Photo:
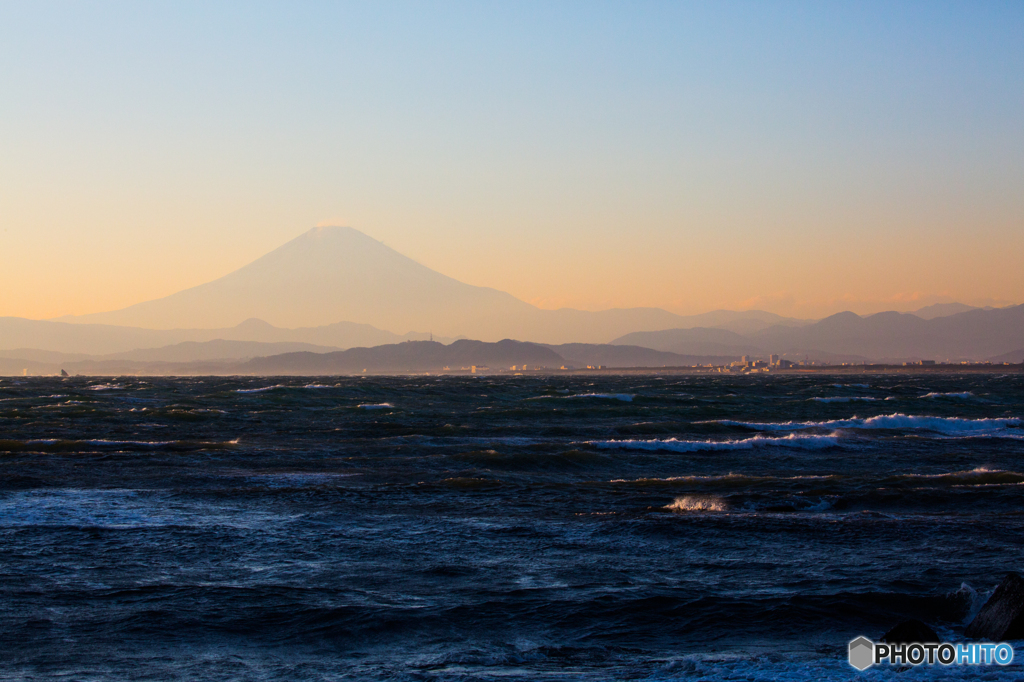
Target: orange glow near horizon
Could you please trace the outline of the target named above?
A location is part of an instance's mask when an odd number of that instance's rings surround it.
[[[58,13],[26,5],[9,13],[0,29],[0,252],[0,315],[41,319],[114,310],[210,281],[243,266],[318,224],[345,224],[454,279],[504,291],[543,308],[659,307],[683,315],[719,309],[761,309],[792,317],[819,318],[837,312],[910,311],[939,301],[998,306],[1024,302],[1024,116],[1024,12],[1020,5],[891,7],[658,4],[610,4],[580,12],[570,5],[488,6],[470,13],[446,6],[361,7],[314,3],[302,10],[276,5],[241,22],[228,6],[109,8],[71,4]]]

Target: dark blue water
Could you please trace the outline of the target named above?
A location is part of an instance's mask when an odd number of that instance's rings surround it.
[[[848,679],[858,676],[845,662],[845,644],[858,634],[876,637],[904,617],[921,618],[952,640],[1005,572],[1024,568],[1024,376],[894,376],[851,377],[805,377],[397,378],[3,379],[0,389],[0,678],[93,680],[550,679]],[[1009,669],[872,670],[873,678],[1024,677],[1020,665]]]

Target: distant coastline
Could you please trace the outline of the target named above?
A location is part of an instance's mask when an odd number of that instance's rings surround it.
[[[279,376],[313,377],[394,376],[489,376],[602,376],[625,375],[682,375],[732,377],[744,377],[818,375],[899,375],[1002,374],[1024,372],[1024,363],[987,363],[922,365],[916,364],[813,365],[761,372],[722,371],[722,367],[665,366],[659,367],[627,367],[553,368],[543,367],[511,370],[486,367],[427,370],[378,370],[363,372],[246,372],[236,363],[219,365],[215,363],[187,364],[177,366],[167,363],[136,371],[123,372],[98,370],[89,372],[71,371],[71,377],[98,377],[109,378],[123,376],[147,377],[202,376],[274,377]],[[0,378],[18,378],[61,377],[59,370],[51,373],[35,373],[21,374],[0,372]]]
[[[391,375],[533,375],[618,374],[692,374],[728,376],[816,373],[982,373],[1022,371],[1024,363],[991,360],[978,362],[937,362],[932,360],[839,362],[788,359],[783,355],[686,355],[639,346],[606,344],[573,344],[551,345],[505,339],[496,343],[462,339],[446,344],[436,341],[411,341],[330,351],[301,350],[248,357],[229,357],[177,360],[172,346],[163,357],[147,351],[119,356],[74,355],[26,349],[0,352],[0,376],[59,376],[63,374],[87,376],[316,376]],[[211,346],[214,351],[222,346],[215,341],[191,345],[191,350]],[[254,346],[259,349],[279,346]]]

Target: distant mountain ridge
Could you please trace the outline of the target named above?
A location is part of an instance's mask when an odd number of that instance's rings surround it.
[[[509,340],[491,343],[463,339],[445,345],[435,341],[413,341],[337,351],[317,347],[254,358],[242,357],[227,360],[225,346],[243,345],[242,351],[249,350],[250,342],[214,341],[195,344],[188,342],[165,348],[99,356],[28,350],[0,351],[0,375],[16,375],[26,370],[33,374],[54,374],[63,368],[72,373],[107,375],[130,374],[179,375],[210,374],[294,374],[319,375],[367,373],[438,372],[446,367],[457,370],[475,365],[501,371],[526,365],[535,370],[540,368],[555,369],[603,365],[610,367],[677,367],[708,363],[727,363],[737,358],[684,356],[637,347],[594,344],[572,344],[552,346]],[[279,350],[281,344],[262,344],[261,349]]]
[[[995,309],[976,308],[942,317],[923,319],[911,313],[885,312],[862,317],[850,312],[839,313],[809,325],[798,327],[774,326],[742,336],[725,330],[675,329],[624,335],[611,343],[636,345],[683,354],[730,350],[744,354],[764,356],[771,353],[793,356],[832,357],[846,356],[879,361],[899,361],[913,359],[925,359],[941,361],[983,360],[1024,347],[1024,305]]]
[[[717,310],[685,317],[657,308],[633,308],[598,311],[540,309],[495,289],[468,285],[433,271],[352,228],[314,228],[244,267],[214,281],[160,299],[139,303],[119,311],[46,321],[0,317],[0,351],[19,349],[109,356],[132,352],[156,362],[225,360],[274,355],[285,349],[324,352],[434,338],[442,342],[465,337],[491,342],[507,338],[550,345],[629,345],[691,357],[720,357],[779,353],[831,361],[889,360],[906,358],[979,359],[1024,348],[1019,320],[1002,312],[1010,309],[976,308],[959,303],[935,304],[911,313],[888,312],[862,317],[846,311],[818,321],[784,317],[770,312]],[[590,355],[612,358],[618,352],[605,349]]]
[[[448,345],[427,341],[412,341],[369,348],[357,348],[325,354],[301,352],[254,359],[239,366],[240,372],[258,374],[346,374],[390,372],[439,372],[446,368],[453,370],[466,369],[475,366],[492,370],[510,370],[515,367],[558,369],[562,367],[576,368],[601,365],[612,367],[684,367],[709,362],[727,362],[736,358],[683,356],[636,347],[587,344],[545,345],[506,339],[493,343],[470,340],[457,340]]]
[[[475,366],[501,372],[531,370],[592,367],[633,368],[689,367],[696,365],[722,365],[739,359],[739,354],[711,355],[682,354],[629,345],[587,344],[546,345],[510,340],[491,343],[472,340],[457,340],[449,344],[432,341],[413,341],[337,351],[325,347],[291,342],[267,343],[214,340],[205,342],[186,342],[162,348],[139,350],[105,356],[94,356],[25,349],[0,351],[0,375],[33,374],[55,374],[63,368],[73,374],[98,375],[148,374],[153,375],[330,375],[459,371]],[[813,360],[858,363],[868,360],[859,356],[828,354],[815,350]],[[683,343],[708,331],[720,332],[727,340],[737,335],[727,330],[698,330],[695,336],[670,335],[669,340]],[[991,359],[996,362],[1020,362],[1024,357],[1024,351],[1018,350]],[[840,326],[854,322],[847,314],[835,320]],[[249,359],[253,352],[273,353]]]
[[[458,340],[449,345],[428,341],[418,341],[367,348],[356,348],[327,354],[307,353],[291,353],[251,360],[243,366],[245,371],[260,374],[317,374],[404,371],[439,371],[446,367],[494,366],[503,368],[512,365],[527,365],[557,368],[565,361],[556,353],[542,345],[506,339],[495,343],[466,340]]]
[[[395,343],[406,340],[427,339],[429,332],[411,332],[402,336],[363,324],[340,322],[324,326],[292,329],[282,329],[257,319],[248,319],[233,327],[216,329],[179,329],[161,330],[98,324],[78,324],[47,320],[29,320],[24,318],[0,317],[0,350],[25,349],[95,355],[108,355],[139,350],[153,350],[183,343],[202,343],[216,340],[272,344],[277,343],[304,343],[334,349]],[[243,357],[236,354],[224,357]]]

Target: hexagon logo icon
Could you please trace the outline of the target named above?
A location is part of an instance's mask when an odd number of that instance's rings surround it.
[[[859,671],[865,670],[874,663],[874,646],[873,642],[865,637],[861,636],[853,640],[849,643],[848,656],[848,660],[851,665]]]

